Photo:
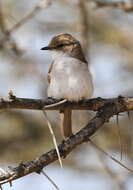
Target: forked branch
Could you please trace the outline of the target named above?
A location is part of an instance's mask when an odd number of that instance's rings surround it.
[[[133,110],[133,98],[117,97],[119,98],[106,99],[98,98],[82,101],[77,103],[71,102],[65,102],[61,104],[55,104],[58,100],[48,99],[44,100],[40,99],[31,99],[19,98],[15,97],[11,92],[10,95],[9,100],[7,100],[1,99],[0,104],[0,109],[28,109],[41,110],[47,105],[49,105],[54,104],[54,106],[47,107],[47,109],[56,110],[63,109],[68,107],[72,109],[85,109],[97,111],[96,116],[82,129],[74,135],[69,138],[65,141],[62,142],[58,147],[60,154],[61,157],[64,158],[74,149],[79,145],[85,142],[89,141],[90,137],[101,127],[102,127],[105,122],[108,122],[111,117],[121,112],[126,112],[132,110]],[[53,149],[46,153],[45,153],[39,157],[34,160],[28,162],[22,163],[21,163],[16,167],[8,167],[11,169],[7,172],[2,172],[0,176],[0,185],[7,183],[19,178],[27,175],[33,172],[40,173],[44,167],[58,159],[57,153],[55,149]]]

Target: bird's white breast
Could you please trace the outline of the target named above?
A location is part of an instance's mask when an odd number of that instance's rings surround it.
[[[72,101],[78,101],[83,99],[87,99],[91,97],[93,92],[93,87],[91,74],[86,63],[81,62],[79,59],[71,58],[73,57],[63,56],[59,56],[55,58],[54,61],[50,75],[51,79],[48,89],[48,97],[52,97],[56,99],[60,99],[64,98],[69,100]]]

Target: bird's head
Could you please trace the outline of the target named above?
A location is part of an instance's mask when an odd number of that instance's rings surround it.
[[[87,62],[84,57],[81,46],[79,41],[77,40],[71,35],[67,33],[63,33],[65,34],[61,34],[54,36],[48,45],[48,46],[41,48],[41,50],[50,50],[53,54],[57,56],[58,55],[64,55],[62,54],[66,55],[79,59],[84,62]]]

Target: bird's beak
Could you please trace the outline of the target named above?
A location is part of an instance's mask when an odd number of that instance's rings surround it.
[[[43,50],[51,50],[55,48],[48,46],[47,46],[40,49]]]

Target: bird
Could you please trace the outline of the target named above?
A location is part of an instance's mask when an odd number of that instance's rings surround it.
[[[56,99],[65,99],[71,102],[79,102],[77,101],[88,99],[92,97],[93,93],[93,86],[92,75],[90,71],[89,65],[84,55],[80,42],[74,37],[70,34],[66,33],[62,33],[57,35],[53,37],[48,45],[40,49],[43,50],[49,50],[51,53],[52,58],[52,62],[49,68],[48,75],[47,74],[48,86],[47,93],[48,97]],[[63,139],[65,139],[73,135],[72,130],[72,110],[68,108],[65,109],[61,110],[60,109],[61,129],[61,133],[63,137]]]

